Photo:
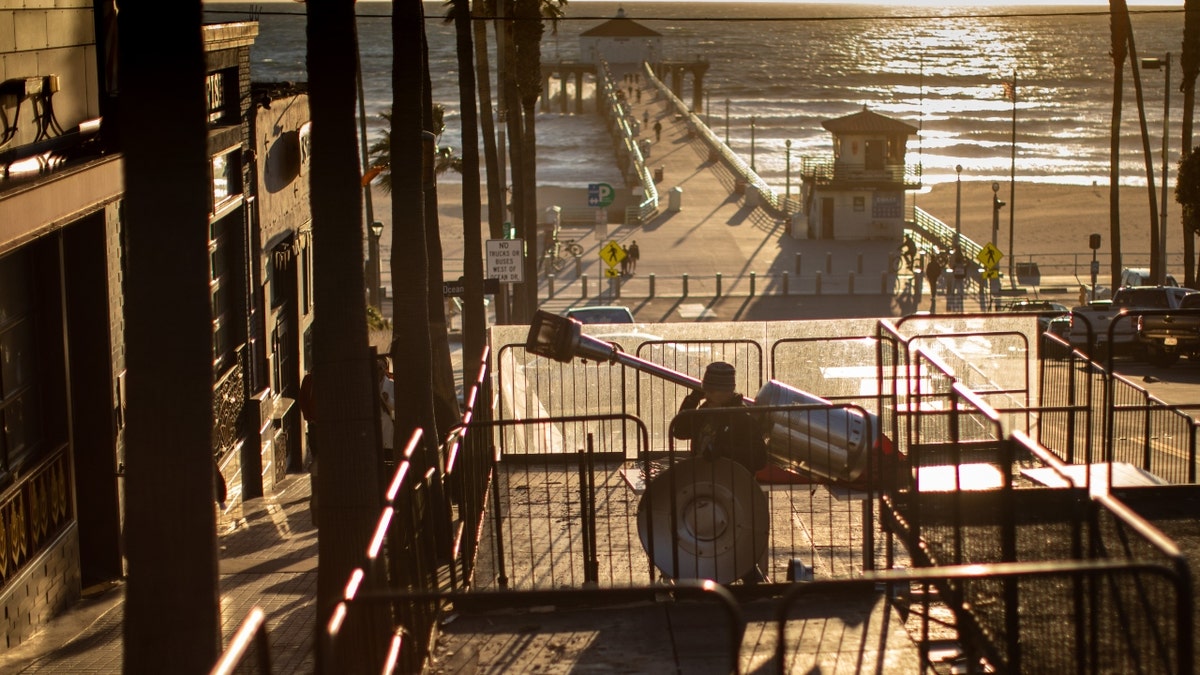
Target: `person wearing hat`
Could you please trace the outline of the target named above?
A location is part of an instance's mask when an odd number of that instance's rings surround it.
[[[733,365],[719,360],[708,365],[702,378],[701,389],[694,390],[684,398],[673,424],[673,434],[676,439],[691,440],[693,453],[705,457],[724,457],[739,463],[752,473],[765,467],[767,454],[763,431],[755,418],[751,415],[741,394],[736,392],[736,371]],[[689,414],[689,411],[717,408],[731,409],[723,413]]]

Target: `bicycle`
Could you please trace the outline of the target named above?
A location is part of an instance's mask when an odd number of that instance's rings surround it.
[[[555,239],[553,247],[548,253],[550,256],[550,266],[556,272],[561,271],[567,264],[571,258],[577,258],[583,254],[583,247],[573,239],[563,240],[562,241]]]

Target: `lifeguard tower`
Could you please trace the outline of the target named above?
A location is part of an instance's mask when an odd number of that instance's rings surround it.
[[[862,110],[851,115],[824,121],[821,125],[833,134],[833,156],[804,157],[801,169],[801,212],[793,219],[793,235],[799,238],[846,240],[900,240],[905,224],[905,192],[921,188],[921,165],[908,165],[905,160],[907,139],[919,131],[915,126],[868,110],[864,104]]]

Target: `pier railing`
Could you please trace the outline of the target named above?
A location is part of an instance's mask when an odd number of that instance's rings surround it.
[[[705,142],[711,153],[718,157],[735,175],[735,180],[739,191],[746,193],[748,205],[761,205],[774,217],[784,218],[788,216],[781,196],[759,176],[738,154],[734,152],[712,132],[704,122],[657,77],[648,63],[643,63],[643,70],[648,82],[665,96],[676,113],[684,117],[692,132]]]
[[[636,176],[635,182],[642,187],[642,199],[627,209],[626,223],[645,223],[653,217],[659,206],[659,196],[652,174],[646,165],[644,153],[638,140],[637,121],[633,116],[628,102],[618,95],[619,88],[615,87],[607,62],[601,61],[597,76],[599,111],[606,120],[610,132],[618,146],[618,164],[626,174],[627,181],[630,172]]]

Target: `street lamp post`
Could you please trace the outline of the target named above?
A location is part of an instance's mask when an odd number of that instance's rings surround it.
[[[955,169],[956,173],[956,201],[955,224],[955,248],[957,252],[961,249],[961,173],[964,168],[960,165],[956,165]]]
[[[790,149],[793,142],[789,139],[785,141],[785,211],[790,198]]]
[[[1167,198],[1168,170],[1168,146],[1170,95],[1170,71],[1171,55],[1168,51],[1163,58],[1142,58],[1141,63],[1143,68],[1156,70],[1164,68],[1164,103],[1162,145],[1162,176],[1160,214],[1159,261],[1157,283],[1164,284],[1166,276]]]
[[[379,221],[373,221],[370,226],[370,241],[369,252],[372,263],[371,276],[370,301],[372,306],[380,308],[381,271],[380,252],[380,241],[383,230],[383,224]]]
[[[750,167],[752,171],[756,171],[755,160],[755,142],[756,120],[756,116],[752,116],[750,124],[751,139],[750,158]]]
[[[954,268],[955,290],[956,295],[961,296],[962,292],[962,283],[964,275],[961,245],[962,240],[961,233],[961,173],[964,168],[960,165],[956,165],[956,200],[954,253],[953,262]]]
[[[730,99],[726,97],[725,102],[725,143],[728,148],[729,145],[729,128],[730,106]]]
[[[1000,186],[998,182],[993,182],[992,186],[993,192],[993,222],[991,243],[996,247],[999,224],[999,214],[1000,210],[1006,203],[998,198],[998,193]]]

